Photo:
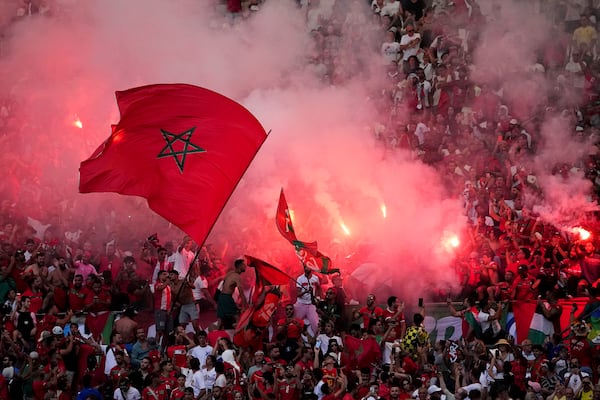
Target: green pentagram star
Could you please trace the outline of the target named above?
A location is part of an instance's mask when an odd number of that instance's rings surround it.
[[[172,157],[174,158],[181,173],[183,172],[186,156],[189,154],[206,152],[206,150],[193,143],[190,142],[191,137],[196,128],[197,127],[193,127],[180,134],[175,134],[162,129],[160,129],[164,139],[167,143],[157,156],[157,158]],[[184,146],[183,150],[178,151],[174,149],[173,144],[179,141],[183,142]]]

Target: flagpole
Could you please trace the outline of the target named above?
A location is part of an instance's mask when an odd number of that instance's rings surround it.
[[[170,312],[172,312],[175,304],[180,296],[183,286],[187,281],[189,277],[192,267],[197,261],[200,252],[221,214],[237,187],[258,153],[271,132],[270,129],[266,134],[264,138],[256,150],[243,172],[240,176],[240,179],[236,183],[233,189],[229,194],[227,198],[216,217],[212,223],[206,235],[203,240],[199,245],[195,255],[192,261],[189,266],[188,270],[183,280],[182,284],[179,288],[172,302]]]

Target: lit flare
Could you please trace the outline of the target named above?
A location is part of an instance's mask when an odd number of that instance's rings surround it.
[[[581,227],[576,227],[572,229],[573,233],[577,234],[581,240],[586,240],[590,239],[591,235],[591,233],[585,229]]]
[[[79,117],[76,116],[74,121],[73,122],[73,126],[75,126],[77,128],[81,129],[83,128],[83,124]]]
[[[340,226],[344,232],[347,236],[350,236],[351,233],[349,229],[343,221],[341,221],[340,224]]]

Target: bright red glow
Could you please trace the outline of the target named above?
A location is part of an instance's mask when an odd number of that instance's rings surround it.
[[[441,243],[443,247],[446,251],[452,251],[460,246],[460,238],[454,233],[445,231],[443,235],[441,241]]]
[[[578,234],[581,240],[586,240],[590,239],[591,235],[591,233],[585,229],[581,227],[576,227],[572,229],[573,233]]]

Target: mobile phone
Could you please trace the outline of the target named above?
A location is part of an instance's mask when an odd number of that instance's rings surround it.
[[[321,340],[317,340],[315,344],[316,349],[317,348],[320,348],[321,346]]]
[[[418,301],[418,307],[423,307],[423,298],[419,298]]]

